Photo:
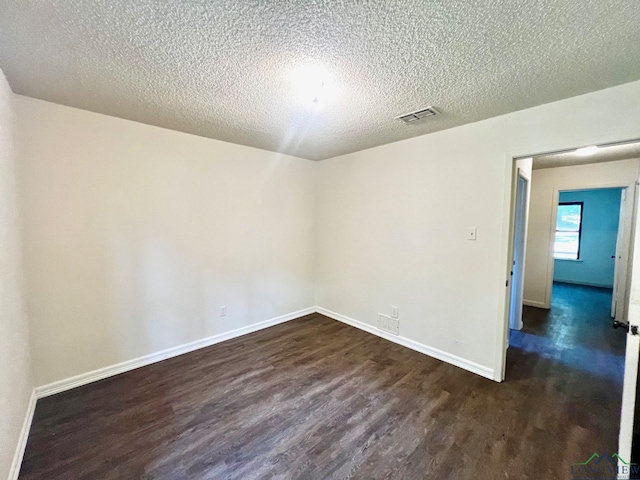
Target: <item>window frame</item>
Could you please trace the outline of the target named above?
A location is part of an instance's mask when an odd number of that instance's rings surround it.
[[[556,219],[554,233],[554,245],[553,254],[554,260],[575,261],[581,260],[581,255],[582,232],[582,228],[584,213],[584,201],[574,201],[572,202],[558,202],[556,209]],[[558,222],[557,215],[558,217],[558,211],[560,206],[571,206],[574,205],[580,205],[580,219],[578,231],[578,245],[577,256],[575,259],[569,258],[559,258],[555,256],[555,239],[559,231],[567,231],[565,230],[558,230],[557,226]]]

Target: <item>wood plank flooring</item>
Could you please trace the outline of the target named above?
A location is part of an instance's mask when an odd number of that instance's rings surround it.
[[[570,479],[570,466],[596,452],[616,452],[621,388],[620,379],[563,362],[561,356],[527,349],[525,336],[509,352],[507,381],[501,385],[316,314],[47,398],[38,401],[20,479],[217,479],[292,478],[297,479],[386,478],[409,479]]]

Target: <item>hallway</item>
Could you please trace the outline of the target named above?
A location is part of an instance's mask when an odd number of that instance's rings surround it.
[[[511,347],[534,353],[574,369],[589,372],[594,375],[604,377],[622,384],[626,336],[624,329],[613,329],[610,314],[612,292],[608,289],[554,282],[552,296],[552,308],[548,310],[525,306],[523,316],[524,327],[522,331],[511,330],[510,343]]]
[[[522,331],[511,330],[507,360],[506,383],[537,393],[530,411],[535,417],[539,435],[551,442],[546,450],[547,455],[557,447],[564,450],[563,459],[568,464],[585,461],[584,455],[588,452],[613,453],[617,451],[623,376],[626,333],[624,329],[613,329],[609,312],[612,292],[606,289],[559,283],[553,283],[552,309],[548,310],[525,306],[523,315],[524,327]],[[552,431],[563,440],[555,445]]]

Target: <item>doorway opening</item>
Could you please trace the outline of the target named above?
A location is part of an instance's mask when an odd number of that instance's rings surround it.
[[[610,298],[607,302],[614,327],[627,326],[628,283],[630,252],[630,242],[633,225],[633,214],[635,191],[635,182],[626,186],[609,188],[564,190],[559,192],[556,213],[553,252],[553,263],[551,299],[552,306],[556,290],[567,292],[563,285],[573,285],[578,291],[582,287],[596,287],[590,290]]]
[[[616,452],[628,461],[631,454],[631,435],[623,425],[633,423],[635,405],[622,392],[636,391],[638,337],[631,334],[639,319],[629,317],[632,285],[633,249],[640,250],[640,240],[636,238],[637,188],[640,171],[640,141],[628,142],[515,158],[512,171],[511,214],[507,276],[503,380],[539,383],[541,389],[566,389],[567,404],[558,408],[574,409],[573,415],[587,415],[590,421],[580,423],[586,432],[582,442],[595,450]],[[640,266],[636,266],[635,291],[640,293]],[[635,363],[629,360],[629,352],[635,353]]]

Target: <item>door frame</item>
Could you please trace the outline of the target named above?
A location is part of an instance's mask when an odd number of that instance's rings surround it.
[[[521,168],[516,168],[515,183],[515,188],[514,231],[513,262],[511,268],[511,284],[509,318],[509,324],[510,328],[514,328],[511,324],[512,317],[515,313],[519,317],[515,329],[519,330],[523,328],[522,316],[522,305],[524,286],[524,275],[526,251],[526,239],[528,223],[529,195],[531,178],[525,174]],[[522,248],[521,257],[519,264],[515,259],[517,247]],[[520,296],[520,306],[513,310],[513,302],[514,294],[517,300]],[[516,239],[521,228],[522,237],[516,246]],[[518,196],[520,189],[522,184],[523,197],[519,199]],[[523,223],[519,227],[519,221]],[[516,286],[518,291],[514,293]]]
[[[633,235],[635,231],[636,190],[637,181],[629,183],[613,182],[601,182],[586,184],[584,186],[558,187],[554,188],[551,215],[551,226],[556,225],[557,221],[557,209],[559,202],[559,197],[561,192],[565,192],[587,190],[595,190],[613,188],[627,189],[628,194],[632,196],[633,201],[631,215],[631,224],[629,232],[630,241],[628,246],[627,259],[627,292],[625,295],[625,302],[627,302],[629,297],[628,292],[630,285],[630,280],[629,276],[631,268],[633,249],[631,248]],[[552,290],[555,265],[555,259],[553,255],[553,248],[555,241],[555,229],[551,227],[549,238],[549,254],[547,260],[547,274],[545,296],[545,308],[549,309],[551,305]]]
[[[514,240],[515,208],[515,188],[514,177],[517,173],[516,161],[520,159],[564,152],[591,145],[604,146],[640,142],[637,132],[630,132],[630,135],[621,138],[605,135],[599,138],[586,139],[582,138],[568,138],[557,143],[536,148],[535,146],[518,150],[507,151],[503,153],[504,169],[503,209],[504,213],[502,225],[502,245],[500,259],[500,271],[502,275],[498,278],[504,288],[501,296],[500,307],[502,318],[496,323],[495,348],[495,356],[493,380],[501,383],[505,378],[509,328],[509,318],[511,298],[509,278],[513,256]],[[632,228],[632,242],[635,246],[635,232]],[[634,262],[631,254],[629,259],[630,265]],[[633,284],[629,284],[629,292],[633,288]],[[635,281],[640,286],[640,278]]]
[[[610,316],[615,319],[618,312],[619,312],[617,295],[620,279],[620,268],[623,263],[620,260],[619,251],[624,242],[624,228],[620,228],[620,225],[627,222],[627,217],[630,217],[629,212],[625,212],[625,203],[628,197],[628,192],[623,189],[621,196],[621,204],[618,217],[619,219],[618,226],[619,224],[616,241],[616,248],[614,256],[614,272],[613,295]]]

